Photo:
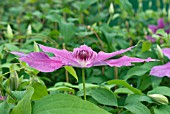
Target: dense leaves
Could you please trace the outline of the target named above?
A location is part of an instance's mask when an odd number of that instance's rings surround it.
[[[169,74],[169,56],[169,52],[167,48],[170,48],[170,4],[169,0],[1,0],[0,5],[0,114],[112,114],[169,114],[170,84],[169,85],[170,78],[166,76]],[[91,48],[95,52],[100,54],[96,58],[84,50],[80,50],[74,54],[82,55],[80,59],[78,56],[73,56],[73,50],[79,46],[84,44]],[[56,53],[47,49],[44,53],[40,46],[42,45],[66,51],[68,52],[61,55],[60,50]],[[152,62],[140,61],[143,63],[135,63],[134,58],[148,59],[149,57],[156,60]],[[115,56],[108,56],[112,51],[119,54]],[[77,64],[88,67],[85,69],[78,68]],[[13,52],[18,54],[22,59],[12,54]],[[70,61],[64,61],[69,59],[73,58],[74,64]],[[105,61],[102,54],[109,57]],[[150,73],[153,69],[155,67],[154,73]],[[85,79],[81,75],[85,74]],[[82,96],[86,93],[86,98]],[[124,53],[120,54],[118,50]],[[49,71],[44,73],[40,71]],[[128,52],[125,52],[126,48]],[[160,67],[165,65],[165,67]]]

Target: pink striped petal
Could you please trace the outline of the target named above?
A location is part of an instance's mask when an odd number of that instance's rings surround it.
[[[164,28],[165,26],[164,19],[162,18],[160,18],[157,23],[158,23],[158,28]]]
[[[72,54],[72,52],[70,52],[64,49],[62,50],[57,49],[45,46],[39,44],[40,48],[45,52],[49,52],[54,54],[56,59],[60,60],[66,65],[70,65],[68,64],[72,63],[76,64],[76,62]]]
[[[161,77],[167,76],[170,77],[170,62],[166,63],[168,64],[158,66],[154,66],[151,70],[150,75]]]
[[[156,32],[158,28],[156,25],[149,25],[148,27],[153,33],[157,33]]]
[[[26,62],[29,66],[34,68],[40,71],[45,72],[51,72],[57,69],[58,69],[63,66],[62,62],[60,61],[54,60],[49,57],[45,53],[41,52],[32,52],[23,57],[19,58],[20,60]]]
[[[131,66],[132,64],[130,63],[139,62],[144,62],[155,61],[155,60],[150,58],[146,59],[135,58],[133,57],[124,56],[118,59],[113,59],[105,61],[109,66],[115,66],[119,67],[124,66]]]
[[[163,54],[166,56],[170,59],[170,48],[166,48],[162,49]]]
[[[156,38],[154,38],[150,36],[146,36],[146,39],[150,40],[152,42],[156,42]]]
[[[21,57],[25,56],[27,55],[22,52],[11,52],[12,54],[17,55]]]
[[[94,64],[95,62],[99,62],[110,58],[117,55],[124,53],[130,50],[136,46],[132,46],[134,47],[129,47],[129,48],[122,50],[124,49],[114,52],[110,53],[100,52],[98,54],[95,61],[94,60]]]

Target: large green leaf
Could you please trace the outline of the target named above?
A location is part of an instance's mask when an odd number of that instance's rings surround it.
[[[159,62],[148,62],[150,63],[146,63],[140,66],[136,66],[132,68],[129,70],[128,71],[125,77],[125,81],[126,80],[132,77],[133,76],[142,76],[148,72],[149,72],[152,67],[156,65],[159,65],[161,63]]]
[[[75,27],[73,23],[67,23],[63,21],[61,21],[59,25],[60,29],[61,36],[62,36],[65,42],[65,43],[69,42],[74,35],[75,33]]]
[[[170,97],[170,88],[168,87],[163,86],[159,86],[155,88],[147,93],[148,95],[153,94],[158,94],[165,95]]]
[[[76,73],[76,72],[73,67],[69,66],[64,66],[64,67],[76,80],[78,83],[78,77]]]
[[[31,114],[31,98],[33,94],[34,90],[32,87],[29,87],[25,95],[18,103],[13,109],[10,114]]]
[[[116,97],[113,92],[105,88],[95,88],[90,90],[92,91],[90,92],[92,97],[93,98],[99,103],[105,105],[113,106],[117,106],[117,104],[118,106]]]
[[[134,114],[151,114],[149,109],[144,105],[141,103],[130,103],[125,106],[123,107],[125,108]]]
[[[109,85],[114,84],[120,85],[125,87],[132,91],[133,92],[137,94],[142,94],[142,92],[138,89],[135,88],[130,85],[124,80],[111,80],[107,82]]]
[[[153,103],[154,101],[149,97],[145,95],[132,94],[130,95],[126,98],[125,104],[130,103],[135,103],[143,101],[145,101],[149,103]]]
[[[152,108],[154,109],[154,114],[169,114],[170,112],[170,106],[168,105],[161,105],[157,107]]]
[[[90,102],[86,101],[83,100],[75,96],[67,94],[57,94],[53,95],[49,95],[45,97],[44,97],[38,101],[37,100],[33,106],[33,110],[32,114],[110,114],[110,113],[102,109],[101,109]]]
[[[5,101],[1,103],[0,104],[0,114],[9,114],[10,108],[9,104]]]
[[[130,0],[116,0],[116,1],[121,7],[123,9],[129,13],[127,14],[133,15],[133,11],[132,4],[128,1]]]
[[[39,83],[35,83],[31,86],[34,88],[34,94],[32,96],[32,100],[37,100],[43,97],[44,96],[48,95],[47,89],[46,86]]]

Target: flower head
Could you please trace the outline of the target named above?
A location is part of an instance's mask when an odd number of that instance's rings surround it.
[[[157,25],[149,25],[148,28],[153,32],[151,33],[156,34],[157,30],[160,29],[164,29],[164,31],[168,34],[170,34],[170,26],[169,28],[170,24],[170,23],[165,23],[163,18],[160,18],[157,23]],[[156,42],[156,39],[150,36],[145,37],[152,42]]]
[[[168,33],[170,33],[170,28],[165,28],[170,25],[170,23],[165,23],[163,18],[160,18],[157,23],[159,25],[155,26],[157,25],[149,25],[148,27],[153,33],[157,33],[155,32],[159,29],[164,29],[166,33],[170,34]]]
[[[63,66],[70,66],[84,68],[88,68],[94,66],[98,66],[105,65],[121,67],[122,66],[129,66],[133,65],[130,63],[135,62],[146,62],[153,61],[155,60],[150,58],[146,59],[143,59],[125,56],[122,57],[118,59],[109,59],[112,57],[123,53],[128,51],[132,49],[134,47],[132,47],[122,50],[110,53],[100,52],[98,53],[94,51],[89,47],[85,45],[81,45],[79,48],[75,48],[72,52],[65,50],[61,50],[45,46],[41,45],[39,45],[40,47],[44,52],[32,52],[28,54],[24,54],[19,52],[13,52],[11,53],[20,56],[20,58],[19,59],[25,62],[30,66],[43,72],[50,72],[55,70]],[[45,54],[45,52],[49,52],[54,54],[54,57],[49,57],[49,56]]]
[[[167,63],[163,65],[155,66],[151,69],[150,75],[159,76],[157,77],[162,77],[166,76],[170,77],[170,69],[169,71],[170,67],[170,62]],[[169,58],[170,60],[170,48],[166,48],[162,49],[163,54]]]

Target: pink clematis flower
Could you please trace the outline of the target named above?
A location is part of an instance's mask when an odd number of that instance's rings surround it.
[[[122,66],[131,66],[133,62],[146,62],[153,61],[155,60],[150,58],[146,59],[142,59],[133,57],[123,56],[121,58],[117,59],[109,59],[112,57],[123,53],[128,51],[132,49],[134,47],[132,47],[122,50],[110,53],[100,52],[98,53],[94,51],[89,47],[85,45],[82,45],[78,48],[76,48],[71,52],[64,49],[62,50],[57,49],[41,45],[39,45],[40,47],[44,52],[32,52],[28,54],[26,54],[18,52],[13,52],[11,53],[20,56],[20,60],[25,62],[30,66],[40,71],[45,72],[51,72],[63,66],[70,66],[84,68],[88,68],[94,66],[100,66],[105,65],[121,67]],[[45,52],[53,53],[54,55],[54,57],[49,57]]]
[[[162,77],[166,76],[170,77],[170,62],[167,63],[163,65],[155,66],[151,69],[150,74],[150,75],[159,76],[157,77]],[[170,59],[170,48],[166,48],[162,49],[163,54],[166,56]]]
[[[167,34],[170,34],[170,26],[169,28],[170,24],[170,23],[165,23],[163,18],[160,18],[157,23],[159,25],[149,25],[148,28],[155,34],[157,33],[155,32],[159,29],[164,29]],[[150,36],[146,36],[146,38],[152,42],[156,42],[156,39]]]

